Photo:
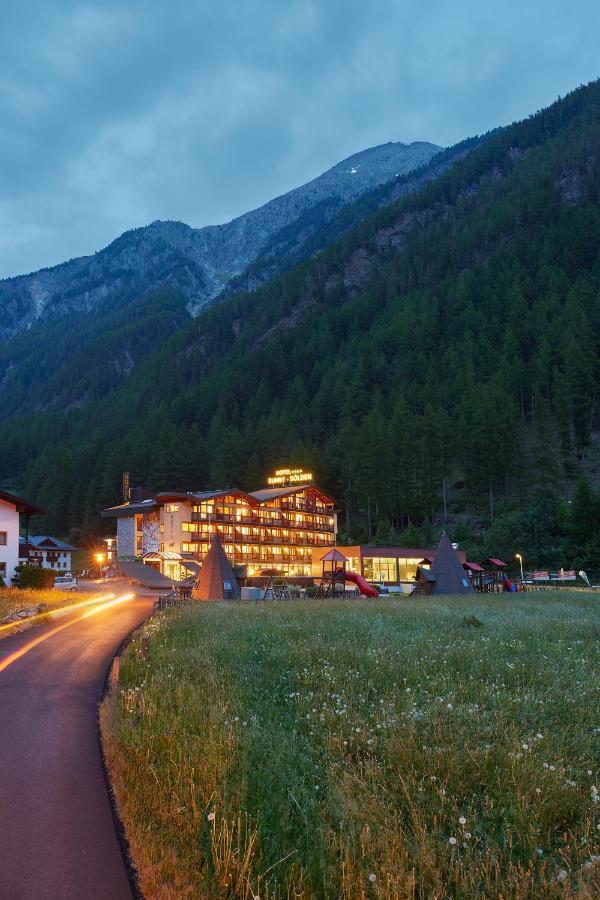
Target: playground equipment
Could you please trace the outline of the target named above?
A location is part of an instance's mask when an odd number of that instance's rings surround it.
[[[322,558],[322,575],[316,594],[316,598],[325,598],[345,590],[345,582],[350,581],[357,586],[362,596],[375,597],[379,595],[377,590],[367,582],[363,576],[355,572],[346,570],[347,559],[340,551],[334,548]]]
[[[345,580],[352,582],[357,585],[362,596],[371,597],[375,597],[379,596],[379,592],[361,575],[355,572],[346,570],[345,573]]]

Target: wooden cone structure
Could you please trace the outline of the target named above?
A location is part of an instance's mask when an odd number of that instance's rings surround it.
[[[445,531],[441,537],[430,572],[435,579],[431,592],[433,594],[445,594],[452,595],[473,593],[474,589],[457,553],[454,549]]]
[[[211,545],[195,583],[192,592],[192,599],[202,601],[239,600],[242,595],[232,567],[225,553],[218,534],[212,534],[211,539]]]

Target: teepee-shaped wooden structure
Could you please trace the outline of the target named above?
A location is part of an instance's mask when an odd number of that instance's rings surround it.
[[[192,599],[202,601],[238,600],[242,595],[232,567],[225,553],[218,534],[212,534],[211,539],[211,545],[195,583],[192,592]]]
[[[417,585],[413,594],[444,594],[448,595],[469,594],[474,592],[473,586],[461,562],[445,531],[441,537],[434,560],[429,570],[419,567],[417,574]]]

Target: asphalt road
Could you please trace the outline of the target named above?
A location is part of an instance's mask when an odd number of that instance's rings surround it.
[[[112,606],[92,607],[0,641],[0,900],[131,900],[132,893],[115,828],[102,766],[97,726],[97,709],[110,663],[123,639],[151,612],[153,599],[135,597]]]

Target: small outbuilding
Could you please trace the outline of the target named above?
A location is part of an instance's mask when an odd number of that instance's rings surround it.
[[[233,569],[225,553],[218,534],[212,534],[210,547],[194,585],[192,592],[192,599],[202,601],[241,600],[241,591]]]

